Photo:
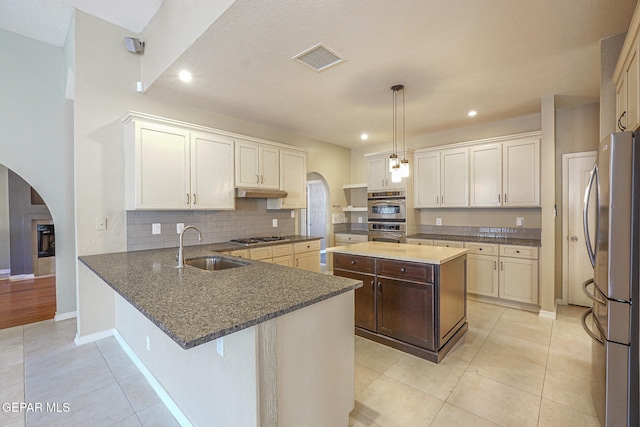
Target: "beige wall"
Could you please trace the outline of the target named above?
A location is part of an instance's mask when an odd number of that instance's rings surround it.
[[[54,220],[56,232],[56,282],[57,314],[68,314],[76,310],[75,275],[75,247],[73,187],[73,147],[72,143],[73,115],[73,103],[64,98],[66,77],[65,53],[62,49],[9,32],[0,29],[0,133],[0,163],[23,178],[43,197]]]

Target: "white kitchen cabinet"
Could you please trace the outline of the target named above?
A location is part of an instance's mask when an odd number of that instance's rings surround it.
[[[407,189],[407,180],[412,178],[402,178],[400,182],[392,182],[392,175],[389,169],[389,152],[384,154],[372,155],[367,155],[368,171],[368,191]],[[404,152],[398,152],[399,159],[404,158]],[[407,156],[409,156],[410,151],[407,151]]]
[[[419,208],[440,207],[440,151],[431,151],[429,152],[416,153],[414,160],[414,193],[415,207]]]
[[[128,115],[125,119],[125,156],[126,210],[174,210],[197,209],[235,209],[233,176],[233,140],[224,136],[190,129],[186,127],[174,126],[157,121],[147,121]]]
[[[518,139],[496,143],[472,145],[469,149],[470,153],[470,207],[521,207],[540,206],[540,147],[538,138],[530,138],[528,139]]]
[[[494,297],[499,297],[499,289],[498,256],[484,255],[480,255],[470,252],[467,256],[467,290],[471,293]]]
[[[538,301],[538,248],[529,246],[507,245],[468,242],[464,245],[469,251],[467,255],[467,287],[469,293],[493,297],[516,302],[537,305]]]
[[[279,188],[289,193],[286,198],[271,199],[267,199],[267,209],[301,209],[306,208],[306,153],[301,151],[289,150],[281,149],[279,155]]]
[[[320,272],[320,240],[316,240],[312,241],[294,243],[294,267],[305,270],[316,272]]]
[[[490,144],[482,144],[469,147],[470,167],[470,207],[489,207],[502,205],[502,143],[492,143]]]
[[[506,207],[517,207],[540,206],[540,140],[537,138],[529,139],[517,140],[503,143],[503,196],[502,205]]]
[[[415,208],[440,207],[469,207],[469,162],[468,151],[466,147],[423,152],[416,154],[414,161],[415,167],[414,184]]]
[[[351,244],[366,242],[368,241],[368,235],[364,234],[339,233],[335,233],[335,245],[338,246],[350,245]]]
[[[618,63],[614,72],[613,79],[616,84],[616,129],[620,130],[633,131],[637,130],[640,126],[640,87],[639,82],[640,76],[638,56],[640,39],[638,35],[638,28],[630,28],[627,35]],[[634,19],[632,24],[638,21]]]
[[[259,143],[241,140],[236,140],[235,151],[236,160],[235,177],[235,187],[254,188],[279,189],[280,176],[279,163],[279,152],[278,148]]]
[[[440,240],[433,239],[433,246],[440,247],[462,248],[464,248],[464,242],[460,241]]]
[[[434,241],[431,239],[410,238],[409,238],[406,239],[406,244],[420,245],[427,246],[434,246]]]

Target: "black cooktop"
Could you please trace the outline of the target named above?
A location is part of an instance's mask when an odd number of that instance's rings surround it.
[[[267,237],[254,237],[230,240],[230,243],[245,246],[259,245],[259,244],[275,242],[288,242],[290,239],[284,237],[272,236]]]

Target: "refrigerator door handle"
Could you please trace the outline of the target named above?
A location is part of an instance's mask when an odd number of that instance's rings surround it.
[[[606,305],[606,302],[596,297],[595,294],[588,291],[587,288],[589,285],[594,283],[594,279],[593,278],[586,280],[582,285],[582,289],[584,293],[588,298],[594,302],[604,305]]]
[[[592,315],[593,310],[594,309],[590,308],[581,316],[581,322],[584,329],[587,334],[595,341],[599,343],[604,346],[604,340],[600,337],[595,334],[587,325],[586,322],[586,318],[590,315]]]
[[[597,177],[597,165],[594,165],[590,175],[590,179],[585,192],[583,212],[583,224],[586,246],[588,255],[593,268],[595,266],[595,254],[592,247],[588,224],[588,214],[591,192],[593,185],[594,181]]]

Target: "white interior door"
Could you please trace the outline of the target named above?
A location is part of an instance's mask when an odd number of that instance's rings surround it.
[[[588,184],[591,171],[596,161],[596,154],[577,157],[569,157],[565,162],[567,171],[564,175],[567,182],[563,184],[567,190],[565,194],[567,202],[565,211],[563,215],[567,216],[567,224],[565,236],[568,249],[565,253],[569,260],[565,264],[567,270],[565,275],[567,282],[567,302],[574,305],[591,306],[591,302],[584,294],[582,290],[582,283],[593,275],[593,270],[587,254],[583,226],[583,213],[585,190]],[[589,213],[590,230],[595,230],[595,205],[594,195],[592,195]]]

